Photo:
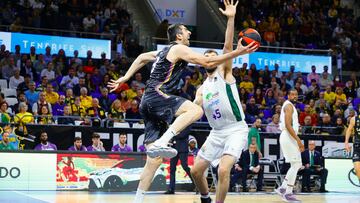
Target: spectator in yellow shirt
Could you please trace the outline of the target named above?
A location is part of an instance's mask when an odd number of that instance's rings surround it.
[[[339,100],[341,104],[347,104],[347,100],[346,95],[343,93],[343,89],[341,87],[337,87],[335,93],[336,91],[335,97],[335,101]]]
[[[92,106],[92,97],[87,95],[88,93],[88,91],[86,87],[82,87],[80,90],[80,96],[81,106],[85,108],[86,109]]]
[[[59,94],[58,93],[53,91],[53,85],[50,83],[48,83],[46,87],[45,94],[45,98],[47,102],[53,105],[54,104],[58,101],[59,97]]]
[[[324,94],[324,98],[327,103],[331,105],[334,104],[336,97],[336,95],[332,90],[330,85],[328,85],[327,87],[326,85],[326,90]]]
[[[34,123],[34,118],[32,113],[27,112],[28,108],[27,104],[23,102],[22,101],[19,105],[19,113],[14,116],[14,122],[18,124],[24,125],[30,123]]]
[[[247,17],[247,19],[243,21],[243,26],[244,30],[246,28],[254,28],[255,30],[256,26],[256,23],[253,19],[251,14],[248,14]]]
[[[246,75],[245,74],[244,79],[240,84],[240,88],[244,88],[248,93],[253,93],[254,91],[254,87],[253,83],[249,80],[249,76],[247,75]]]
[[[195,71],[191,76],[190,81],[189,79],[189,83],[195,87],[197,87],[201,85],[202,83],[203,78],[201,73],[199,71]]]

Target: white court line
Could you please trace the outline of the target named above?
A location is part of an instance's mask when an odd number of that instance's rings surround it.
[[[48,203],[54,202],[55,202],[55,200],[53,196],[52,199],[50,195],[51,200],[42,199],[44,198],[43,195],[40,197],[35,196],[37,195],[28,194],[24,192],[18,191],[11,191],[14,192],[18,194],[26,196],[31,198],[34,199],[45,202],[50,202]],[[31,191],[26,191],[29,192]],[[37,191],[32,191],[35,192]]]

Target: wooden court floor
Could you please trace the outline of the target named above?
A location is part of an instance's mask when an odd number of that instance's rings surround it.
[[[66,203],[132,203],[135,193],[129,193],[125,194],[121,193],[100,193],[78,192],[67,192],[25,191],[0,191],[0,202],[3,203],[23,202],[30,203],[43,203],[47,202]],[[316,194],[317,193],[309,194],[299,194],[298,197],[304,203],[360,203],[360,190],[359,193],[338,193]],[[226,199],[226,203],[279,203],[283,202],[280,197],[273,193],[230,193]],[[165,195],[158,193],[147,194],[144,203],[200,203],[199,197],[193,193],[179,193],[175,195]]]

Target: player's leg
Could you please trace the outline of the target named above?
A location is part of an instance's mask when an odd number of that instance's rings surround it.
[[[218,175],[219,177],[218,184],[216,192],[216,203],[223,203],[226,197],[227,192],[228,192],[230,181],[230,173],[231,169],[235,163],[236,162],[236,158],[234,156],[225,154],[221,157],[218,170]]]
[[[207,179],[204,174],[206,170],[208,170],[210,164],[211,163],[198,155],[195,160],[194,165],[191,170],[191,174],[195,184],[201,196],[201,201],[204,202],[208,202],[210,203],[211,201],[209,194],[209,191]]]
[[[189,177],[191,180],[194,185],[194,182],[191,175],[191,171],[189,166],[188,165],[188,153],[179,153],[178,155],[181,162],[181,165],[183,169]]]
[[[167,194],[173,194],[175,190],[176,178],[176,173],[177,163],[179,159],[179,154],[176,155],[176,156],[170,159],[170,182],[168,190],[166,193]]]
[[[157,117],[162,120],[168,123],[172,123],[174,116],[176,118],[169,128],[166,131],[159,139],[155,141],[153,146],[147,151],[148,156],[153,157],[159,156],[165,158],[171,158],[177,155],[177,151],[172,148],[167,146],[170,139],[177,135],[192,123],[201,118],[203,114],[203,111],[201,107],[181,97],[171,95],[166,98],[161,97],[153,98],[152,103],[151,101],[152,110],[156,110]]]
[[[230,181],[230,172],[235,163],[240,157],[243,149],[245,149],[247,144],[248,128],[245,123],[242,127],[237,126],[235,127],[230,127],[227,129],[216,133],[219,138],[223,139],[224,145],[222,152],[222,156],[220,160],[218,172],[219,179],[216,194],[216,203],[222,203],[225,201],[226,195],[229,189]]]
[[[360,182],[360,160],[353,163],[354,164],[354,168],[357,176],[359,179]]]
[[[164,130],[166,126],[164,122],[161,122],[155,119],[149,114],[149,109],[147,99],[143,97],[140,107],[140,112],[144,120],[145,126],[145,136],[144,143],[146,144],[146,148],[149,149],[154,141],[157,139]],[[134,203],[142,203],[144,198],[145,192],[150,188],[155,173],[158,168],[162,162],[162,158],[158,157],[154,158],[147,156],[146,162],[144,168],[142,172],[134,201]]]
[[[297,174],[302,165],[301,158],[301,154],[299,149],[295,140],[293,140],[287,132],[283,131],[280,136],[280,146],[286,161],[290,163],[290,167],[281,186],[275,190],[285,201],[291,201],[295,202],[298,201],[293,193],[293,189],[296,180]]]
[[[146,160],[146,164],[145,165],[142,173],[140,177],[140,181],[138,187],[135,198],[134,203],[143,203],[144,196],[146,191],[148,190],[151,185],[154,175],[156,171],[159,167],[161,164],[163,160],[160,157],[152,158],[148,156]]]
[[[359,181],[360,184],[360,143],[356,142],[354,142],[353,147],[353,163],[356,175],[358,177]]]
[[[172,101],[176,119],[174,121],[168,129],[161,137],[160,139],[155,142],[155,144],[158,144],[163,145],[168,143],[171,138],[178,134],[187,127],[194,122],[198,120],[202,117],[203,113],[203,111],[201,107],[189,101],[179,97],[174,97],[173,95],[174,101]],[[177,108],[176,109],[176,105],[181,102],[181,105]]]

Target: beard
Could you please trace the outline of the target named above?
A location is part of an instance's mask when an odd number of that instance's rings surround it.
[[[297,102],[298,101],[294,99],[290,100],[289,98],[289,100],[292,104],[296,104]]]
[[[205,69],[208,74],[212,74],[217,68],[216,66],[215,68],[207,69]]]

